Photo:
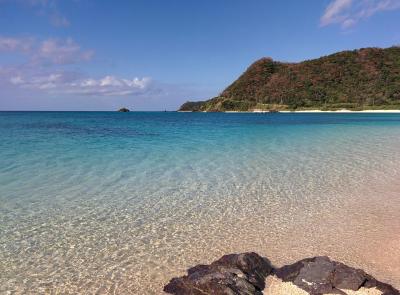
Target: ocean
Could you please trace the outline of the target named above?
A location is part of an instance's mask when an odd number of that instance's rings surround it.
[[[267,114],[238,113],[114,112],[0,112],[0,294],[161,294],[163,285],[174,276],[183,275],[187,267],[200,263],[208,263],[227,253],[254,251],[269,258],[276,265],[284,265],[309,256],[326,255],[352,266],[362,268],[381,280],[400,288],[400,114],[339,113],[289,113]]]

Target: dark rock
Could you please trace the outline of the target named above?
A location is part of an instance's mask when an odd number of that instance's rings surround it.
[[[273,269],[269,261],[255,253],[236,254],[226,255],[209,265],[198,265],[188,270],[188,275],[180,278],[174,278],[164,287],[164,291],[171,294],[181,295],[186,294],[196,295],[205,294],[230,294],[245,295],[254,294],[261,295],[262,291],[265,287],[265,278],[271,273]]]
[[[122,108],[117,111],[119,112],[130,112],[130,110],[126,108]]]
[[[347,294],[342,290],[349,290],[358,291],[361,287],[370,288],[376,288],[381,291],[384,295],[400,295],[399,291],[387,284],[380,282],[360,269],[356,269],[335,261],[330,260],[328,257],[320,257],[308,258],[286,266],[274,270],[269,261],[255,253],[244,253],[242,254],[236,254],[226,255],[209,265],[199,265],[189,269],[187,276],[172,279],[164,288],[167,293],[179,295],[228,294],[230,295],[235,294],[239,295],[244,294],[249,295],[253,294],[260,295],[265,287],[265,280],[268,275],[274,274],[284,282],[290,282],[312,295],[329,294]]]
[[[365,284],[363,286],[366,288],[374,288],[374,287],[381,291],[382,291],[383,295],[400,295],[400,292],[392,287],[391,285],[378,281],[375,278],[371,277],[363,283]]]
[[[324,257],[317,257],[314,261],[304,264],[303,268],[301,268],[299,274],[292,283],[311,293],[331,293],[333,289],[331,282],[333,277],[334,271],[334,266],[329,260]]]
[[[338,262],[332,261],[327,257],[316,257],[314,258],[305,259],[290,265],[285,266],[275,271],[276,276],[283,280],[285,282],[291,282],[300,288],[312,295],[316,295],[328,293],[345,294],[339,289],[347,289],[355,291],[362,287],[369,288],[375,287],[386,295],[400,295],[399,291],[394,289],[392,286],[378,281],[361,270],[350,267]]]
[[[358,290],[363,284],[368,277],[368,275],[363,271],[359,269],[355,269],[347,266],[341,263],[336,263],[334,272],[332,280],[332,284],[337,288],[341,289]]]

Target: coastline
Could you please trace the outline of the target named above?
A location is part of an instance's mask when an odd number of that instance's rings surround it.
[[[369,114],[377,113],[375,114],[384,113],[400,113],[400,110],[364,110],[356,111],[344,109],[338,110],[321,110],[316,109],[312,110],[292,110],[294,111],[286,110],[272,112],[269,110],[263,110],[241,111],[221,111],[221,113],[371,113]],[[197,113],[197,111],[176,111],[179,113]],[[199,111],[199,113],[211,113],[213,112],[205,111]]]
[[[281,111],[279,112],[286,113],[329,113],[400,113],[400,110],[367,110],[355,111],[343,109],[343,110],[330,111],[316,110],[309,110],[289,111]]]

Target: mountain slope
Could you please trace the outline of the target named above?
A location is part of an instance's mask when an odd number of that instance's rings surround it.
[[[286,63],[274,61],[269,58],[262,58],[254,63],[232,84],[223,91],[219,96],[204,102],[188,102],[182,106],[180,110],[209,111],[244,111],[256,109],[274,110],[315,109],[391,109],[400,109],[400,47],[392,47],[387,49],[373,48],[368,48],[351,51],[344,51],[316,59],[297,63]]]

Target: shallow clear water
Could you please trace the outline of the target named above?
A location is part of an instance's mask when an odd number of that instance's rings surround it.
[[[181,275],[188,266],[211,261],[228,252],[255,251],[266,256],[278,266],[307,256],[326,255],[364,269],[382,280],[400,286],[400,114],[242,114],[67,112],[0,112],[0,293],[14,292],[18,294],[63,293],[160,294],[163,286],[172,276]]]

